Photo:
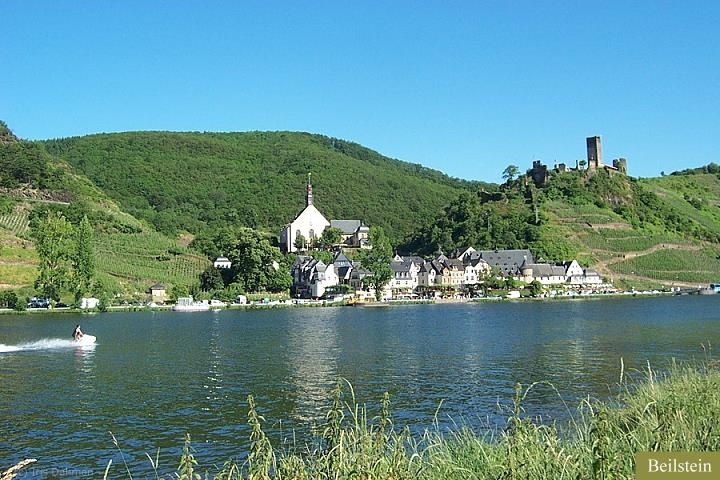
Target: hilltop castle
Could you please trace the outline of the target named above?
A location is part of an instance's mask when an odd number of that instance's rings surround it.
[[[611,165],[604,165],[603,160],[601,137],[596,136],[586,138],[586,144],[587,158],[585,171],[592,172],[603,170],[609,173],[617,173],[627,175],[627,160],[624,158],[618,158],[613,160]],[[537,186],[545,185],[549,178],[549,172],[548,167],[539,160],[534,160],[532,169],[528,173]],[[570,168],[564,163],[555,164],[553,171],[559,173],[569,171],[578,171],[582,170],[577,161],[575,168]]]

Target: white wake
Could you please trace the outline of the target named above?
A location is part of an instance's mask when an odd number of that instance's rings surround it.
[[[94,344],[85,344],[79,343],[71,339],[47,338],[48,339],[43,339],[32,342],[15,345],[10,345],[0,344],[0,353],[41,350],[70,348],[74,348],[91,346]]]

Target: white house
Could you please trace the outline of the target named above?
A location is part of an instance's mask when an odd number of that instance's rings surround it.
[[[576,260],[570,262],[566,262],[566,276],[570,284],[575,285],[593,285],[602,284],[603,281],[599,274],[595,271],[590,269],[583,269]]]
[[[420,257],[403,257],[396,255],[390,264],[393,273],[393,277],[389,284],[391,290],[398,293],[412,293],[418,285],[418,276],[420,269],[420,265],[425,262],[422,259],[416,260]]]
[[[487,262],[480,258],[470,259],[469,258],[463,263],[464,267],[463,285],[475,285],[481,281],[483,281],[490,272],[491,268]]]
[[[218,269],[227,269],[231,268],[232,264],[230,260],[226,257],[217,257],[215,261],[213,262],[213,266]]]
[[[292,267],[291,272],[293,279],[293,291],[297,296],[317,298],[322,296],[328,287],[338,285],[339,280],[334,263],[327,265],[322,261],[309,256],[298,256]]]

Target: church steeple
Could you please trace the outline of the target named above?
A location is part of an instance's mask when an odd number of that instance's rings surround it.
[[[313,197],[311,179],[311,173],[308,173],[307,189],[306,202],[306,206],[314,205],[313,204]]]

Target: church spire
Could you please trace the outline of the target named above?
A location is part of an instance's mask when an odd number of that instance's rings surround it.
[[[313,205],[313,197],[311,179],[311,173],[308,173],[307,189],[306,202],[306,206],[310,206]]]

